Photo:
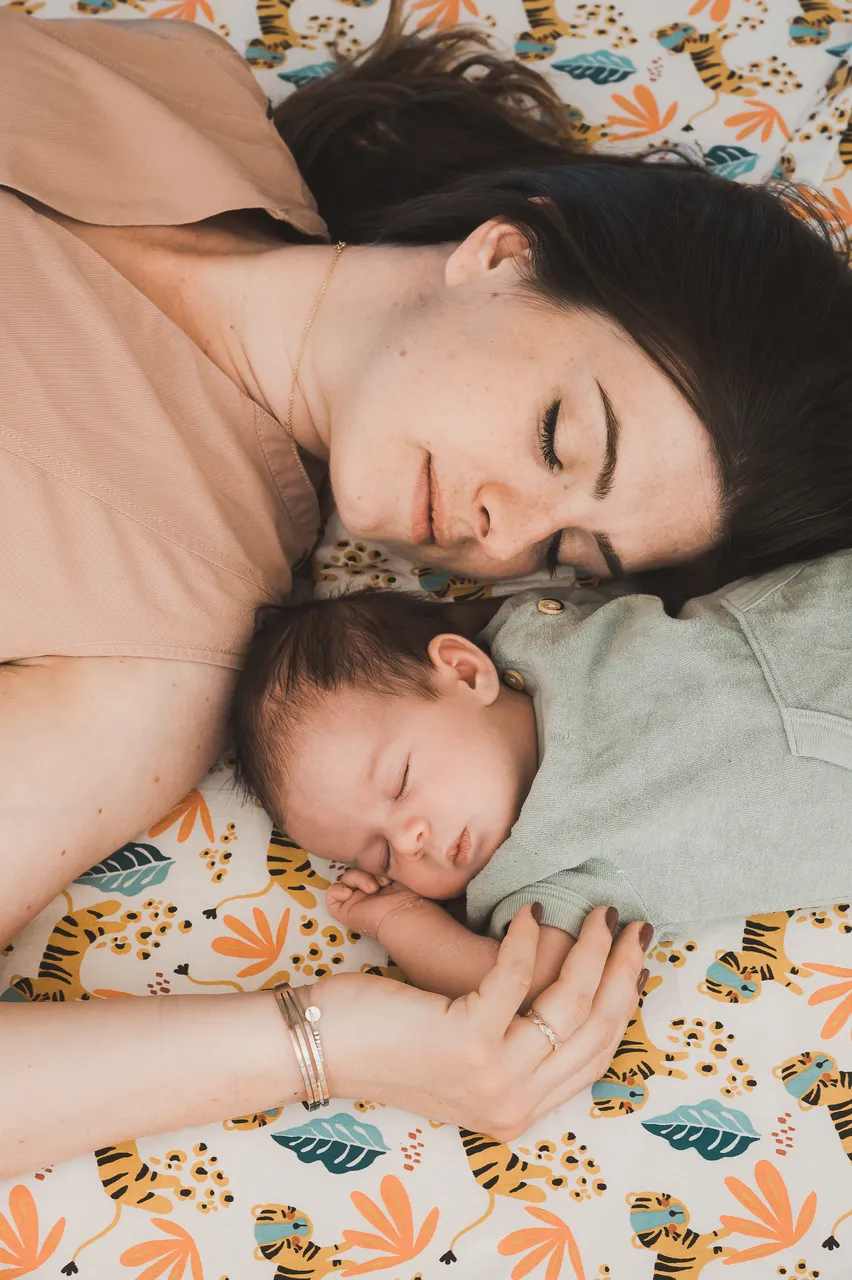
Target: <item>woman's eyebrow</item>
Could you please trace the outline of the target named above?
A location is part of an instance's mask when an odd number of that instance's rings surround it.
[[[597,382],[603,406],[606,425],[606,446],[604,463],[593,490],[593,497],[597,500],[603,500],[611,491],[618,459],[618,445],[621,429],[621,424],[603,387]]]

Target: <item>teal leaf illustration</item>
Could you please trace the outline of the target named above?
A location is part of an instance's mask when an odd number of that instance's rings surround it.
[[[577,80],[588,79],[598,85],[617,84],[636,72],[636,68],[630,59],[607,50],[596,50],[591,52],[579,54],[566,60],[552,63],[553,69],[563,72]]]
[[[330,73],[337,65],[332,61],[326,61],[295,69],[291,71],[277,73],[279,78],[293,85],[298,89],[304,87],[313,81],[323,77]]]
[[[0,1002],[27,1002],[27,997],[14,987],[9,987],[0,994]]]
[[[829,54],[838,58],[838,59],[843,58],[852,47],[852,42],[848,42],[839,45],[831,47],[825,50]]]
[[[757,154],[753,153],[742,147],[731,145],[717,145],[710,148],[704,155],[705,162],[710,170],[716,175],[730,179],[735,179],[749,172],[755,167],[757,160]]]
[[[307,1163],[321,1162],[329,1173],[340,1174],[361,1170],[369,1166],[381,1155],[389,1151],[378,1129],[345,1113],[338,1113],[326,1119],[314,1119],[300,1126],[271,1134],[272,1138],[281,1145],[295,1152],[300,1161]]]
[[[642,1122],[642,1127],[652,1134],[662,1137],[676,1150],[694,1149],[704,1160],[715,1160],[739,1155],[760,1138],[746,1113],[726,1107],[716,1099],[708,1099],[693,1106],[683,1105],[668,1113]]]
[[[127,844],[79,876],[73,883],[89,885],[105,892],[117,892],[130,897],[162,883],[166,879],[175,861],[164,854],[153,845],[135,842]]]
[[[446,584],[452,575],[449,571],[444,571],[425,569],[419,573],[419,585],[422,590],[429,592],[439,592]]]

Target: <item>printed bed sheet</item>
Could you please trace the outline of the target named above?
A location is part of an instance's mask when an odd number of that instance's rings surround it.
[[[852,907],[825,903],[825,908],[722,922],[652,950],[646,991],[617,1056],[601,1081],[511,1145],[394,1111],[368,1099],[336,1102],[316,1119],[299,1106],[136,1141],[0,1184],[0,1280],[72,1274],[92,1280],[285,1280],[382,1273],[392,1280],[522,1280],[697,1280],[706,1267],[739,1266],[749,1280],[852,1276],[852,1014]],[[847,228],[852,222],[852,82],[845,57],[852,44],[852,7],[827,0],[625,0],[617,4],[567,0],[414,0],[412,24],[482,23],[519,57],[534,62],[575,108],[577,131],[601,147],[637,148],[668,142],[692,147],[722,174],[745,182],[780,176],[817,185]],[[335,869],[292,846],[257,807],[235,802],[226,758],[163,820],[71,885],[0,958],[0,999],[24,1001],[249,989],[287,977],[296,982],[327,972],[387,965],[376,943],[347,935],[324,912],[323,891]],[[274,101],[326,68],[332,39],[351,49],[369,43],[383,25],[384,6],[321,0],[165,0],[13,0],[38,17],[121,18],[152,16],[199,21],[233,41]],[[314,560],[317,589],[327,592],[352,578],[420,589],[448,599],[488,588],[414,568],[352,539],[333,521]],[[171,1067],[167,1057],[147,1064],[167,1090]]]

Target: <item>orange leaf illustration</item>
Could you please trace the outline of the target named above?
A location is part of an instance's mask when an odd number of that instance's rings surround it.
[[[197,817],[200,819],[208,840],[213,841],[215,838],[213,826],[209,810],[205,800],[197,790],[193,790],[161,820],[150,829],[148,835],[153,838],[163,833],[177,821],[182,819],[177,838],[178,842],[185,842],[193,830]]]
[[[202,1263],[193,1239],[185,1229],[176,1223],[159,1218],[151,1218],[152,1224],[173,1239],[154,1240],[133,1246],[120,1255],[120,1263],[126,1267],[134,1267],[151,1263],[145,1271],[139,1273],[137,1280],[157,1280],[170,1268],[167,1280],[183,1280],[189,1263],[191,1280],[203,1280]]]
[[[199,7],[204,15],[212,25],[215,21],[214,13],[207,0],[180,0],[176,4],[149,14],[150,18],[171,18],[193,22],[197,20],[197,11]]]
[[[852,969],[814,963],[807,966],[815,973],[821,973],[827,976],[840,977],[843,981],[829,984],[812,992],[809,997],[808,1004],[813,1006],[835,1000],[841,1001],[825,1021],[821,1033],[823,1039],[833,1038],[844,1026],[852,1015]]]
[[[254,976],[269,968],[277,961],[286,941],[290,912],[290,908],[286,909],[281,917],[274,938],[268,918],[262,910],[256,907],[252,911],[257,932],[233,915],[226,915],[223,922],[237,937],[222,936],[215,938],[211,944],[212,949],[220,955],[251,959],[255,962],[236,973],[238,978]]]
[[[473,0],[417,0],[411,6],[412,10],[424,10],[423,14],[418,21],[417,28],[419,30],[431,25],[435,25],[440,29],[445,29],[460,24],[460,4],[463,4],[465,10],[474,17],[478,17],[478,10]]]
[[[549,1260],[543,1280],[558,1280],[562,1273],[562,1266],[566,1253],[573,1269],[576,1280],[585,1280],[585,1274],[579,1250],[575,1238],[566,1223],[548,1210],[526,1205],[526,1212],[546,1225],[541,1228],[525,1228],[511,1233],[498,1243],[498,1252],[503,1256],[526,1252],[526,1257],[521,1259],[512,1270],[511,1280],[522,1280],[543,1262]]]
[[[751,99],[748,110],[725,119],[724,124],[730,126],[742,126],[736,136],[737,141],[742,140],[762,128],[761,141],[768,141],[776,125],[788,141],[791,135],[785,122],[776,108],[756,99]]]
[[[701,12],[710,4],[710,9],[709,16],[712,22],[722,22],[727,18],[729,11],[731,0],[696,0],[692,7],[688,10],[689,16],[694,16]]]
[[[0,1280],[17,1280],[34,1272],[54,1253],[59,1244],[65,1229],[65,1218],[58,1220],[47,1234],[43,1245],[39,1248],[39,1223],[37,1206],[29,1189],[23,1185],[15,1185],[9,1193],[9,1213],[11,1220],[0,1212],[0,1264],[12,1264],[0,1267]]]
[[[632,130],[630,133],[610,134],[612,141],[623,141],[642,138],[661,131],[671,122],[677,111],[677,102],[673,103],[662,117],[654,94],[647,86],[639,84],[634,90],[634,102],[621,94],[612,93],[612,101],[628,114],[625,115],[608,115],[606,125],[622,125]]]
[[[726,1266],[769,1256],[795,1244],[807,1233],[814,1219],[817,1202],[816,1192],[807,1195],[794,1224],[792,1207],[784,1178],[771,1162],[763,1160],[755,1164],[754,1174],[760,1195],[737,1178],[731,1177],[725,1179],[725,1185],[744,1208],[754,1214],[757,1220],[723,1215],[720,1223],[730,1231],[766,1241],[747,1249],[738,1251],[723,1260]]]
[[[430,1210],[416,1235],[410,1200],[402,1183],[395,1175],[387,1175],[382,1179],[380,1190],[386,1213],[378,1205],[362,1192],[351,1192],[352,1203],[366,1221],[381,1234],[375,1235],[358,1231],[344,1230],[343,1235],[348,1246],[371,1249],[387,1253],[388,1257],[377,1257],[358,1264],[346,1263],[342,1274],[347,1277],[395,1267],[409,1261],[420,1254],[430,1242],[437,1226],[439,1211],[436,1206]]]
[[[841,188],[835,187],[831,190],[834,197],[833,207],[836,211],[836,215],[846,229],[852,228],[852,205],[844,192]]]

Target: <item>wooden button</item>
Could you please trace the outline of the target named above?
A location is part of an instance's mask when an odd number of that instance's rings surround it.
[[[544,614],[557,614],[562,612],[564,608],[564,604],[561,600],[550,598],[542,598],[537,603],[538,611]]]
[[[517,670],[511,669],[505,669],[502,674],[503,680],[508,687],[516,691],[523,691],[525,687],[525,682],[523,677]]]

